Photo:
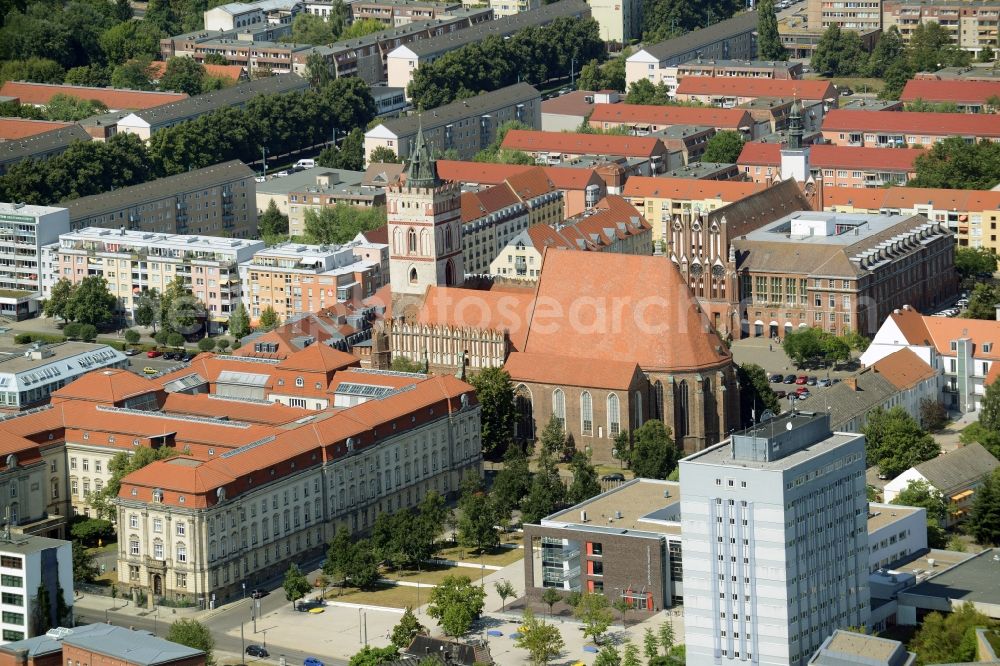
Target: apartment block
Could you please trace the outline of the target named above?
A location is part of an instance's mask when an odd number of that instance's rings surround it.
[[[865,440],[863,435],[831,432],[828,415],[794,411],[733,435],[727,440],[680,461],[681,509],[684,555],[684,606],[685,642],[690,663],[736,664],[748,661],[769,666],[802,666],[835,629],[868,625],[870,610],[868,583],[869,558],[868,507],[865,491]]]
[[[349,172],[349,179],[342,179],[338,172],[318,167],[308,171],[314,172],[312,180],[293,187],[287,192],[290,236],[304,235],[305,231],[305,219],[307,211],[318,211],[324,208],[345,204],[361,208],[368,208],[386,205],[385,187],[366,185],[361,182],[364,173],[358,172]]]
[[[687,102],[697,102],[725,108],[730,108],[765,98],[798,99],[805,103],[825,103],[826,107],[836,108],[839,97],[838,90],[829,81],[819,80],[769,79],[733,77],[688,77],[681,81],[676,91],[676,100]],[[821,114],[824,106],[820,106]]]
[[[1000,126],[994,114],[964,114],[902,111],[898,112],[835,109],[828,112],[822,126],[824,141],[840,146],[903,147],[910,146],[929,146],[948,137],[961,137],[969,141],[980,140],[1000,141]]]
[[[1000,19],[1000,3],[994,1],[980,2],[942,2],[914,0],[883,0],[882,25],[884,31],[895,25],[902,36],[904,43],[908,43],[917,25],[927,22],[935,22],[942,26],[951,37],[955,45],[976,55],[987,46],[995,51],[998,43],[998,19]]]
[[[781,79],[801,79],[803,66],[801,62],[769,61],[746,59],[707,59],[703,57],[695,57],[694,59],[674,65],[664,67],[654,75],[654,79],[649,79],[649,75],[639,78],[646,78],[655,83],[663,83],[667,86],[669,94],[673,97],[681,79],[692,76],[731,77]]]
[[[456,150],[461,160],[470,160],[478,152],[493,142],[500,126],[509,121],[516,120],[534,128],[541,127],[541,97],[537,89],[525,82],[451,103],[423,113],[385,120],[365,133],[365,154],[367,163],[372,152],[378,147],[388,148],[404,160],[408,158],[418,131],[422,127],[426,141],[440,151]]]
[[[601,39],[612,44],[624,45],[632,41],[641,39],[642,35],[641,21],[642,9],[642,4],[640,0],[588,0],[592,16],[598,24]]]
[[[388,281],[388,245],[379,243],[371,243],[360,237],[346,244],[334,246],[286,243],[257,251],[252,258],[239,266],[245,303],[253,322],[257,321],[264,309],[271,306],[283,321],[291,317],[325,309],[339,302],[359,301],[370,296]]]
[[[239,160],[223,163],[100,194],[65,201],[72,230],[95,227],[164,234],[227,235],[236,238],[256,237],[257,225],[254,172]]]
[[[1000,80],[990,81],[962,80],[947,80],[926,78],[908,80],[899,99],[906,104],[921,101],[934,104],[955,104],[959,110],[971,113],[989,112],[996,113],[1000,112]]]
[[[38,301],[44,280],[43,272],[42,247],[58,240],[60,234],[69,231],[70,219],[66,208],[0,202],[0,315],[21,321],[38,313]]]
[[[510,16],[516,14],[536,10],[540,8],[542,4],[540,0],[490,0],[488,4],[497,18]],[[463,4],[470,6],[481,4],[478,0],[463,0]]]
[[[3,593],[3,612],[0,621],[0,645],[33,637],[36,615],[48,612],[50,616],[44,620],[54,626],[70,623],[72,619],[72,608],[75,600],[72,558],[72,546],[70,542],[38,536],[12,536],[6,531],[0,539],[0,587]],[[39,591],[43,587],[51,601],[47,607],[39,607]],[[67,611],[61,618],[58,612],[60,604]]]
[[[626,81],[628,85],[640,79],[646,79],[655,84],[661,81],[669,85],[677,80],[676,66],[703,58],[710,60],[754,60],[758,56],[756,39],[757,15],[753,10],[737,16],[659,43],[646,46],[626,59]]]
[[[89,227],[62,235],[52,251],[57,254],[56,265],[57,277],[67,279],[74,284],[91,275],[100,275],[107,281],[109,291],[117,297],[122,311],[132,316],[143,292],[154,289],[162,294],[176,278],[181,278],[189,292],[204,304],[207,330],[214,332],[227,323],[230,314],[236,307],[242,296],[238,265],[248,260],[265,247],[264,241],[195,235],[176,235]]]
[[[63,153],[76,142],[91,140],[91,136],[80,125],[63,123],[51,123],[47,121],[32,121],[21,119],[2,119],[0,125],[0,175],[19,162],[30,159],[35,160],[45,160]]]
[[[752,135],[754,123],[749,113],[740,109],[703,108],[672,106],[644,105],[618,103],[616,104],[596,104],[588,119],[590,127],[607,130],[624,126],[630,129],[632,134],[643,136],[679,125],[686,126],[705,126],[720,131],[727,130]]]
[[[850,30],[860,33],[866,33],[882,29],[882,0],[807,0],[807,17],[809,27],[823,31],[835,24],[843,30]]]
[[[640,137],[632,136],[545,132],[525,130],[511,130],[505,136],[502,148],[526,152],[539,163],[548,164],[559,163],[565,159],[584,156],[616,156],[647,159],[655,165],[655,172],[663,171],[667,160],[667,149],[660,139],[650,136]],[[712,131],[709,127],[704,130]]]
[[[873,148],[857,146],[841,146],[826,144],[815,144],[808,147],[808,165],[814,178],[822,177],[822,187],[863,188],[881,188],[893,185],[905,185],[907,181],[915,177],[915,160],[925,152],[921,149],[901,148]],[[759,183],[769,183],[780,177],[781,155],[782,145],[773,143],[746,143],[737,163],[746,178]]]
[[[367,20],[377,20],[389,27],[396,27],[422,21],[430,21],[447,15],[462,6],[461,2],[448,3],[425,2],[418,0],[373,0],[367,1],[361,0],[348,4],[352,21]]]
[[[186,93],[149,91],[137,91],[125,89],[109,88],[15,81],[7,81],[0,88],[0,96],[17,97],[21,105],[30,105],[38,107],[46,107],[55,95],[64,95],[82,100],[95,101],[102,103],[111,111],[148,109],[189,98]]]
[[[779,38],[791,58],[808,60],[813,54],[825,31],[823,27],[810,21],[807,15],[797,13],[778,18],[778,26]],[[881,31],[875,28],[857,30],[864,51],[870,52],[874,49]]]
[[[258,27],[262,25],[271,25],[290,24],[295,16],[301,9],[301,0],[259,0],[255,2],[244,3],[234,2],[218,6],[204,12],[205,30],[220,31]]]

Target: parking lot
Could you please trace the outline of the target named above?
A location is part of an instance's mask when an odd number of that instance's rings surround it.
[[[144,369],[148,367],[160,372],[187,364],[181,361],[166,359],[162,356],[153,358],[149,358],[145,352],[141,352],[140,354],[129,357],[129,370],[140,375],[153,374],[151,373],[145,373]]]

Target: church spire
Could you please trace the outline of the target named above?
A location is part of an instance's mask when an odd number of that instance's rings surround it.
[[[802,107],[797,97],[791,106],[789,118],[788,145],[789,149],[798,150],[802,148],[803,142],[803,134]]]
[[[436,167],[436,161],[433,157],[430,150],[425,141],[422,129],[422,116],[419,120],[418,131],[411,151],[409,164],[407,170],[407,187],[434,188],[441,184]]]

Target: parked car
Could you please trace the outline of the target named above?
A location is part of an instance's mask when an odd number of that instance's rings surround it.
[[[788,374],[790,375],[786,375],[783,381],[784,384],[794,384],[796,381],[796,376],[793,374]]]
[[[602,476],[601,479],[602,481],[611,482],[621,482],[625,481],[625,476],[621,473],[610,473]]]
[[[829,379],[825,378],[822,378],[817,381],[817,386],[822,387],[827,387],[832,385],[832,383]]]
[[[303,666],[324,666],[324,663],[320,660],[314,657],[307,657],[303,662]]]
[[[159,373],[157,372],[159,371],[154,368],[149,366],[147,366],[143,368],[143,373],[147,375],[151,375]]]
[[[795,390],[799,400],[800,399],[804,399],[809,398],[811,394],[808,388],[803,386]]]
[[[811,386],[816,386],[817,384],[817,378],[814,376],[809,376],[806,382],[806,385]]]
[[[246,654],[250,656],[258,657],[262,658],[269,657],[269,652],[263,647],[259,645],[249,645],[246,649]]]
[[[255,589],[250,594],[251,598],[255,599],[259,599],[268,595],[267,591],[260,589]]]
[[[195,356],[195,354],[191,352],[188,352],[183,355],[182,360],[185,362],[190,362]]]
[[[781,383],[785,377],[780,373],[776,373],[769,376],[769,381],[772,383]]]
[[[261,183],[266,182],[266,177],[264,176],[256,176],[255,179],[256,182]]]
[[[802,375],[797,377],[794,382],[797,385],[804,386],[807,382],[808,379],[807,376]]]
[[[162,352],[157,350],[151,350],[147,352],[147,357],[150,358],[156,358],[162,356]]]
[[[274,174],[276,178],[277,177],[286,177],[290,175],[290,172],[287,170],[282,170]]]
[[[127,356],[134,356],[139,354],[139,350],[132,348],[125,350],[124,353]]]
[[[315,167],[316,165],[315,159],[299,159],[294,166],[297,169],[302,170]],[[320,666],[323,664],[320,661]]]
[[[966,298],[961,298],[956,302],[956,306],[963,308],[968,307],[970,301]]]

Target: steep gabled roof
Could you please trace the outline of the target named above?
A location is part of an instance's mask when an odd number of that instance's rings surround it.
[[[156,107],[188,98],[187,93],[143,91],[124,89],[26,82],[7,81],[0,89],[0,95],[18,97],[22,104],[45,106],[57,95],[65,95],[87,101],[93,100],[103,103],[109,110],[138,110]]]
[[[550,354],[537,354],[514,352],[507,357],[504,367],[514,382],[526,382],[595,388],[611,390],[628,390],[637,374],[641,373],[639,366],[633,361],[606,360],[598,363],[581,363],[580,358]]]
[[[872,364],[872,369],[883,377],[901,391],[915,387],[924,381],[938,375],[937,371],[921,359],[918,355],[908,348],[903,348],[886,356]]]
[[[114,404],[129,398],[162,390],[158,384],[127,370],[117,369],[107,369],[88,373],[54,392],[51,401],[55,403],[65,400],[81,400]]]
[[[965,490],[974,485],[1000,465],[999,461],[979,443],[973,443],[914,466],[916,471],[945,496],[946,501],[955,493]]]
[[[307,372],[320,372],[327,373],[353,366],[359,365],[359,360],[352,355],[342,352],[322,343],[314,343],[290,355],[274,367],[280,370],[293,370]]]

